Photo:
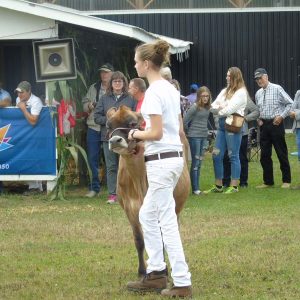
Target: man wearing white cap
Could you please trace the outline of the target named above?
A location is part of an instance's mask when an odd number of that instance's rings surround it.
[[[25,81],[20,82],[15,90],[17,92],[18,96],[16,100],[16,106],[20,108],[28,122],[33,126],[37,124],[41,110],[42,110],[43,105],[41,100],[31,92],[31,83]],[[42,185],[42,181],[29,181],[28,184],[29,185],[28,190],[23,195],[27,196],[38,193],[43,191]],[[27,110],[29,107],[30,111]]]

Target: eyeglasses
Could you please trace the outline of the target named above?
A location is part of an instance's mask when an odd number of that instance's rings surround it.
[[[123,80],[112,80],[112,83],[116,84],[123,83]]]

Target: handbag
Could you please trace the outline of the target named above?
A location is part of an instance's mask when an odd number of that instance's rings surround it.
[[[228,116],[225,120],[225,130],[232,133],[236,133],[240,132],[241,129],[244,123],[244,117],[241,115],[237,113],[233,113],[232,115]]]

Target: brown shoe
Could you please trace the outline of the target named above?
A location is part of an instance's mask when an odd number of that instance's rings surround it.
[[[270,188],[274,186],[272,185],[262,184],[257,186],[255,187],[259,189]]]
[[[161,271],[154,271],[150,273],[145,275],[142,279],[138,281],[128,282],[127,284],[127,288],[129,291],[140,292],[160,292],[167,287],[167,273],[166,269]]]
[[[281,188],[287,189],[290,188],[290,183],[283,183],[281,186]]]
[[[170,289],[166,289],[162,290],[161,295],[164,296],[172,298],[178,298],[176,297],[183,298],[192,298],[192,286],[188,286],[178,287],[174,286]]]

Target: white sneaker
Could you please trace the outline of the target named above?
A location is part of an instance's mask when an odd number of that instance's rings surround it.
[[[193,194],[198,195],[202,194],[203,193],[199,190],[195,190],[197,191],[193,191]]]
[[[86,197],[91,198],[95,197],[99,195],[100,194],[96,192],[92,190],[88,192],[85,196]]]

